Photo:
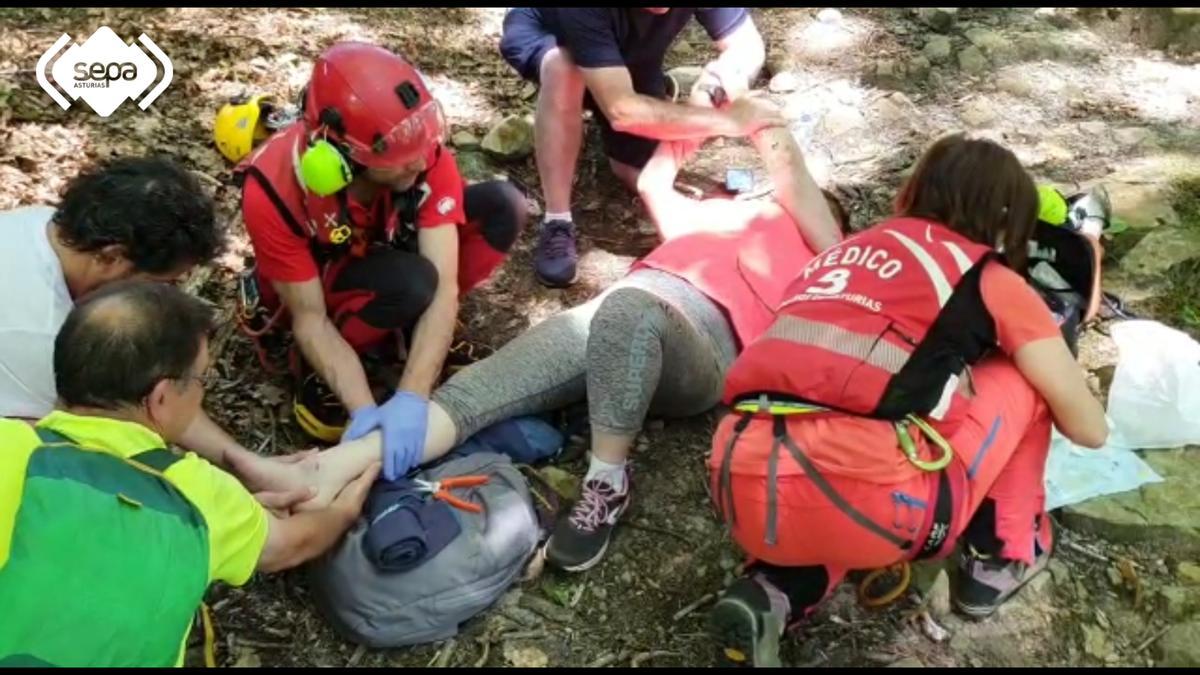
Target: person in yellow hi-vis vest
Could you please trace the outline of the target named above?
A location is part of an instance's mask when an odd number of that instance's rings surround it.
[[[236,479],[193,453],[181,454],[169,449],[200,412],[208,370],[207,336],[214,324],[209,308],[174,286],[147,281],[113,283],[85,298],[73,308],[55,339],[54,364],[59,407],[33,425],[17,420],[0,420],[0,591],[4,617],[0,624],[0,666],[181,666],[186,638],[206,590],[213,581],[243,585],[255,571],[277,571],[303,563],[330,548],[357,517],[378,463],[348,485],[328,507],[288,517],[268,512]]]

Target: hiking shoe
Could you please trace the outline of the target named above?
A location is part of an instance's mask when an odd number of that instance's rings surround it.
[[[534,256],[535,275],[542,284],[550,287],[559,288],[570,286],[576,281],[578,256],[576,244],[576,231],[573,223],[561,220],[553,220],[542,223],[537,246]]]
[[[349,419],[348,413],[336,395],[320,377],[317,373],[310,371],[302,378],[293,398],[293,412],[299,426],[308,434],[318,440],[328,443],[337,443],[341,438]]]
[[[744,577],[735,581],[728,590],[716,603],[710,612],[708,621],[710,634],[719,650],[718,658],[721,665],[736,667],[780,667],[780,638],[784,630],[784,620],[772,607],[768,593],[758,581]]]
[[[955,595],[955,606],[964,614],[972,618],[981,619],[989,616],[1033,578],[1047,567],[1051,549],[1047,528],[1037,534],[1039,540],[1035,545],[1035,557],[1032,565],[982,554],[967,544],[960,555],[958,586]],[[1048,517],[1043,514],[1042,523],[1048,523]]]
[[[618,519],[629,505],[630,481],[627,469],[625,489],[618,493],[608,482],[594,479],[586,481],[583,486],[581,499],[574,504],[570,512],[558,522],[547,544],[547,561],[560,569],[570,572],[579,572],[587,570],[596,565],[603,557]]]

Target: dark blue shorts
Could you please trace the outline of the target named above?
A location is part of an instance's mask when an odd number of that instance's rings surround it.
[[[500,47],[503,58],[524,79],[540,85],[540,68],[546,53],[557,46],[557,38],[542,26],[538,17],[527,8],[513,8],[505,16]],[[612,159],[639,169],[647,163],[657,148],[658,140],[616,131],[599,109],[590,93],[585,93],[584,106],[593,112],[600,126],[605,154]],[[665,93],[665,85],[661,85],[660,91],[639,92],[647,95],[660,96]],[[662,78],[653,78],[656,82]]]

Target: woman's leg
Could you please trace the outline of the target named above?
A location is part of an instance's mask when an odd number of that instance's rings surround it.
[[[972,372],[976,393],[963,426],[949,439],[967,467],[969,494],[959,512],[959,523],[966,523],[961,533],[966,545],[960,562],[963,571],[955,600],[960,610],[973,616],[987,616],[1045,566],[1050,553],[1050,520],[1044,513],[1044,469],[1050,443],[1051,419],[1046,405],[1008,359],[995,357],[980,364]]]
[[[593,318],[587,346],[587,392],[592,430],[592,456],[580,499],[556,528],[547,548],[548,561],[569,572],[588,569],[602,558],[615,523],[628,504],[629,490],[626,459],[650,409],[668,416],[683,416],[701,413],[719,402],[725,372],[736,351],[734,339],[722,312],[706,297],[684,280],[661,272],[639,271],[613,288],[602,301]]]

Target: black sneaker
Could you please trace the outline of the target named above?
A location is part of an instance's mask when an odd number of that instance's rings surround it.
[[[625,489],[619,493],[607,482],[594,479],[584,482],[581,498],[566,516],[558,522],[547,544],[547,561],[560,569],[570,572],[579,572],[587,570],[596,565],[603,557],[618,519],[628,506],[630,489],[629,473],[626,468]]]
[[[543,223],[539,232],[537,245],[534,254],[535,275],[539,282],[546,286],[554,288],[564,288],[573,284],[577,278],[578,256],[575,225],[570,221],[554,220]]]
[[[310,371],[302,377],[293,399],[293,412],[299,426],[308,434],[318,440],[328,443],[337,443],[341,438],[349,419],[348,413],[336,395],[320,377],[317,373]]]
[[[970,618],[979,619],[988,617],[1027,583],[1046,568],[1051,557],[1052,535],[1048,517],[1043,515],[1036,537],[1034,564],[1029,565],[1019,562],[981,554],[968,544],[960,555],[958,581],[954,601],[958,610]]]
[[[709,615],[709,631],[719,650],[718,659],[721,665],[728,667],[780,667],[780,639],[784,630],[784,619],[773,613],[768,593],[757,581],[744,577],[735,581],[728,590],[715,604]]]

